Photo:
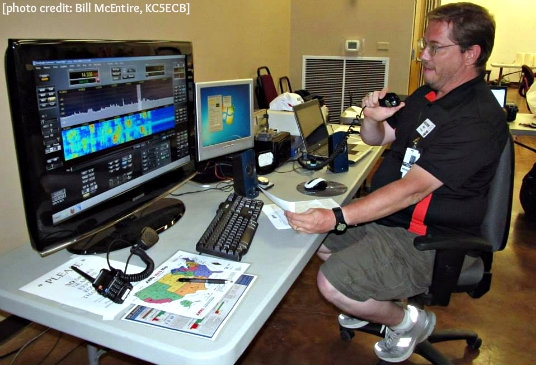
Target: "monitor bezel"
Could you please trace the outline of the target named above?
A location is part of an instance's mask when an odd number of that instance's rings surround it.
[[[167,40],[126,40],[42,39],[9,39],[5,55],[5,69],[16,150],[26,221],[32,247],[43,257],[74,245],[136,215],[167,196],[195,175],[195,159],[192,152],[194,128],[193,47],[191,42]],[[40,163],[38,159],[43,156],[34,154],[25,136],[29,127],[36,127],[35,116],[38,111],[35,91],[36,85],[31,64],[35,61],[71,59],[81,57],[96,58],[100,54],[102,58],[127,56],[149,56],[179,54],[187,57],[188,119],[189,157],[182,159],[170,170],[127,190],[92,208],[79,216],[57,225],[59,232],[62,228],[70,233],[45,233],[37,202],[44,197],[35,182],[39,177],[30,167]],[[86,227],[82,224],[91,221]]]
[[[255,133],[254,110],[254,88],[253,79],[248,78],[237,79],[197,82],[195,85],[196,105],[195,109],[196,113],[196,156],[197,162],[201,162],[243,151],[254,147]],[[249,124],[250,131],[249,135],[245,137],[208,146],[204,146],[201,133],[202,129],[202,122],[201,113],[203,101],[200,95],[204,89],[218,87],[235,86],[237,85],[244,85],[249,87],[249,113],[250,117]]]

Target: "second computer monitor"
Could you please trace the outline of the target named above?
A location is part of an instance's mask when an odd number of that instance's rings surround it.
[[[238,79],[230,80],[203,82],[196,83],[196,154],[198,161],[204,161],[242,151],[254,147],[253,96],[253,79]]]

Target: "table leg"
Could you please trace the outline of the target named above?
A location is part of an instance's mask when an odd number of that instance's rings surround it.
[[[106,350],[99,348],[96,346],[88,343],[87,346],[88,360],[88,364],[91,365],[99,365],[99,360],[101,356],[107,352]]]
[[[498,85],[500,86],[501,84],[503,72],[503,67],[499,67]]]

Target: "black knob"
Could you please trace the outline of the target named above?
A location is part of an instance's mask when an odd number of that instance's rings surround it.
[[[384,98],[379,99],[379,102],[380,106],[387,107],[395,107],[399,105],[400,105],[401,101],[397,94],[393,93],[387,93]]]

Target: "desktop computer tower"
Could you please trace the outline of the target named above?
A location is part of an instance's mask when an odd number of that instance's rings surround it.
[[[258,183],[257,178],[255,153],[253,149],[249,149],[233,155],[232,158],[234,191],[238,194],[250,198],[254,198],[258,196],[259,192],[257,187]]]

